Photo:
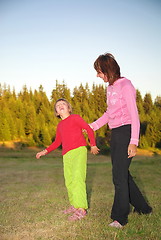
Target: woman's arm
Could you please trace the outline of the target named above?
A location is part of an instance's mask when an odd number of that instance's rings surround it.
[[[138,111],[136,101],[136,92],[133,86],[131,85],[126,85],[123,89],[123,95],[126,102],[127,107],[131,118],[131,135],[130,144],[134,144],[134,145],[138,146],[139,138],[140,128],[140,124]]]
[[[108,123],[109,119],[108,114],[108,110],[106,110],[106,112],[98,119],[92,123],[89,124],[91,128],[95,131],[102,127],[103,126]]]

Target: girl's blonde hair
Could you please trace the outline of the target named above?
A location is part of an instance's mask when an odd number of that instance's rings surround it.
[[[60,116],[57,112],[56,109],[56,105],[59,101],[63,101],[67,103],[70,115],[72,112],[72,107],[70,103],[65,99],[63,98],[61,98],[57,100],[54,105],[54,112],[56,117],[60,118]]]

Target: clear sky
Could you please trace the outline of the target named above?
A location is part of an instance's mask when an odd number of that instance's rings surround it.
[[[93,83],[103,84],[102,80],[97,78],[93,67],[93,63],[98,56],[103,53],[108,52],[112,53],[115,57],[120,66],[122,76],[129,78],[137,89],[139,89],[143,97],[147,92],[152,94],[153,99],[159,95],[161,96],[161,0],[101,0],[97,1],[91,0],[19,0],[0,0],[0,83],[10,85],[12,90],[13,85],[18,93],[24,85],[33,90],[38,89],[41,83],[49,98],[54,87],[57,79],[60,84],[64,81],[71,90],[82,83],[84,85],[88,82],[91,87]]]

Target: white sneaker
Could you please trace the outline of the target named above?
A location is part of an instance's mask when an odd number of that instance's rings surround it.
[[[123,227],[119,222],[115,220],[114,222],[113,220],[113,222],[109,224],[109,226],[117,228],[122,228]]]

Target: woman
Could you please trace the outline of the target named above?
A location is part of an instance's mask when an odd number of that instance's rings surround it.
[[[128,216],[130,208],[131,203],[134,207],[136,212],[146,214],[150,213],[152,209],[147,203],[144,198],[139,189],[135,183],[129,171],[129,167],[132,159],[136,154],[138,144],[139,140],[139,135],[140,125],[137,107],[136,102],[136,91],[132,85],[131,81],[120,75],[120,68],[113,55],[109,53],[101,55],[97,58],[94,64],[94,67],[97,72],[97,77],[100,77],[104,82],[109,84],[107,88],[107,104],[108,106],[106,111],[99,119],[92,123],[90,125],[94,131],[95,131],[104,125],[108,123],[110,129],[112,129],[111,138],[111,152],[112,166],[113,182],[115,187],[115,191],[114,200],[111,213],[111,217],[113,221],[109,226],[113,227],[120,228],[125,225],[128,221]]]

